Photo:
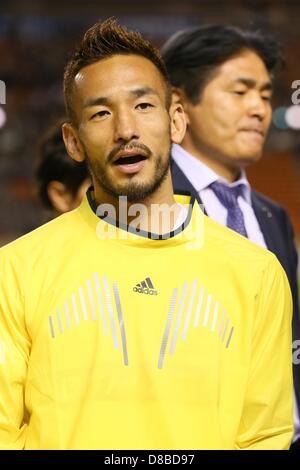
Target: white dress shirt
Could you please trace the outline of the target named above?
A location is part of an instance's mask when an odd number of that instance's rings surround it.
[[[267,248],[263,235],[261,231],[252,206],[251,195],[251,188],[243,169],[238,180],[230,184],[218,175],[211,169],[195,157],[190,154],[179,145],[173,143],[172,150],[172,157],[178,166],[198,193],[202,201],[208,216],[225,226],[227,218],[227,209],[221,203],[212,189],[207,186],[218,180],[231,188],[242,183],[243,191],[243,195],[238,197],[237,202],[243,214],[246,231],[249,239],[264,248]],[[294,432],[293,441],[300,437],[300,418],[294,394]]]
[[[240,178],[236,181],[230,184],[203,163],[184,150],[181,146],[174,144],[172,148],[172,156],[174,160],[198,193],[204,205],[207,215],[216,221],[226,226],[227,214],[227,209],[221,203],[212,189],[207,186],[218,180],[230,187],[233,187],[242,184],[243,191],[243,195],[238,197],[237,202],[243,214],[246,231],[249,239],[266,249],[266,244],[263,235],[261,231],[252,206],[251,197],[251,188],[244,171],[241,172]]]

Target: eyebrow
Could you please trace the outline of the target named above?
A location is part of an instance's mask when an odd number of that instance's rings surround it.
[[[234,83],[240,83],[250,88],[254,88],[257,84],[256,80],[248,78],[240,77],[235,80]],[[273,86],[271,81],[266,81],[268,82],[263,83],[261,87],[260,88],[261,91],[268,90],[273,91]]]
[[[134,97],[138,98],[142,97],[146,95],[150,95],[159,96],[158,92],[152,88],[150,87],[142,87],[131,91],[131,93]]]
[[[135,98],[138,98],[149,95],[157,96],[158,97],[159,95],[157,91],[150,87],[141,87],[130,91],[130,95]],[[83,106],[86,108],[95,106],[108,105],[111,103],[111,99],[108,97],[97,97],[93,98],[90,98],[86,100]]]
[[[102,105],[106,105],[109,103],[109,99],[105,97],[98,97],[94,98],[90,98],[85,101],[83,107],[85,108]]]

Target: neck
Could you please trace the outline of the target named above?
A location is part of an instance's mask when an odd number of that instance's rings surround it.
[[[239,177],[241,172],[240,168],[229,162],[225,162],[223,158],[219,155],[204,147],[195,146],[190,138],[187,135],[181,145],[185,150],[214,171],[218,175],[230,183],[236,181]]]
[[[171,232],[179,215],[180,209],[174,198],[171,175],[169,171],[167,176],[158,189],[153,194],[142,200],[132,202],[127,200],[126,196],[120,196],[118,199],[110,195],[97,185],[94,186],[94,201],[97,207],[97,212],[99,215],[107,212],[110,217],[121,223],[143,231],[161,234]]]

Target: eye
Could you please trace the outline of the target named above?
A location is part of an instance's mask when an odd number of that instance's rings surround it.
[[[242,90],[236,90],[238,91],[234,91],[233,93],[239,95],[243,95],[247,92]]]
[[[91,119],[98,118],[96,117],[102,118],[110,114],[109,111],[105,110],[100,110],[102,111],[99,111],[91,116]]]
[[[138,109],[144,110],[155,107],[152,104],[145,102],[141,103],[140,103],[135,107]]]
[[[270,102],[272,97],[273,96],[266,95],[262,95],[261,98],[265,101],[266,101]]]

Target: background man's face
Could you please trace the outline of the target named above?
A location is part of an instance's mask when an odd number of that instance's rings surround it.
[[[151,194],[163,181],[168,171],[169,166],[170,136],[170,118],[166,105],[166,87],[156,67],[148,59],[135,55],[117,55],[110,58],[97,62],[82,69],[75,78],[75,111],[78,117],[78,135],[92,173],[94,185],[100,187],[107,193],[114,197],[125,195],[132,201],[143,199]]]
[[[259,159],[262,154],[263,146],[270,123],[272,114],[270,101],[271,95],[271,83],[269,74],[263,62],[258,55],[250,50],[244,50],[239,54],[229,59],[220,66],[213,77],[204,88],[199,103],[195,105],[187,101],[185,108],[188,120],[188,134],[183,143],[187,150],[199,157],[203,155],[231,167],[242,167]]]

